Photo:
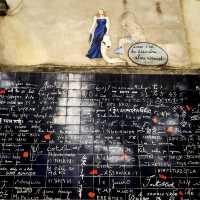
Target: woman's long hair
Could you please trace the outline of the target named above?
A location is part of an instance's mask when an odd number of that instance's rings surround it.
[[[103,16],[107,17],[107,14],[105,10],[103,9],[99,9],[103,11]],[[100,17],[99,11],[98,13],[97,11],[96,17]]]

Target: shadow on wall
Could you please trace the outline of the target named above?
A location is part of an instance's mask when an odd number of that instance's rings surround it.
[[[13,15],[14,15],[18,12],[19,12],[23,5],[23,0],[0,0],[0,16]]]
[[[126,60],[131,64],[127,54],[124,53],[127,52],[128,52],[128,50],[131,45],[132,44],[140,42],[145,42],[146,40],[145,34],[143,29],[141,25],[137,22],[136,17],[134,13],[129,11],[126,8],[125,10],[120,17],[120,27],[118,43],[118,47],[115,51],[115,53],[120,55],[121,58]]]
[[[7,10],[8,12],[9,7],[6,1],[7,0],[0,0],[0,16],[6,16],[7,14]]]

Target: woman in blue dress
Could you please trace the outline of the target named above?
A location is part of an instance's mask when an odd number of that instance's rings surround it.
[[[92,26],[90,30],[90,48],[86,56],[91,59],[100,58],[102,58],[101,49],[101,43],[105,34],[108,34],[109,30],[109,26],[110,24],[109,19],[106,15],[105,11],[102,9],[100,9],[97,14],[98,15],[94,16],[93,22]]]

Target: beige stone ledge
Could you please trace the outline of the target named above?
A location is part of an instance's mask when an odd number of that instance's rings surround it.
[[[82,73],[118,73],[116,74],[121,73],[126,74],[130,73],[139,74],[169,74],[173,75],[177,74],[181,75],[188,74],[194,75],[196,74],[200,74],[200,65],[189,66],[175,67],[169,67],[143,66],[121,66],[123,65],[115,66],[103,66],[99,67],[85,66],[66,66],[60,65],[46,64],[42,64],[44,65],[24,66],[12,66],[0,65],[0,71],[5,72],[45,72],[43,73],[50,72],[58,72],[56,73],[64,72],[69,73],[67,72]]]

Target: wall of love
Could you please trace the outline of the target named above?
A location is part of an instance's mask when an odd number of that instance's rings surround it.
[[[0,200],[136,200],[200,200],[200,194],[200,101],[200,85],[199,81],[200,59],[200,26],[198,26],[200,14],[200,0],[87,0],[42,0],[38,1],[26,0],[0,0]]]
[[[200,192],[199,185],[199,140],[199,120],[200,106],[199,102],[200,88],[198,75],[189,76],[171,75],[133,75],[50,73],[1,73],[0,108],[0,184],[1,188],[0,199],[89,199],[146,200],[161,199],[180,200],[184,199],[191,200],[198,200]]]

